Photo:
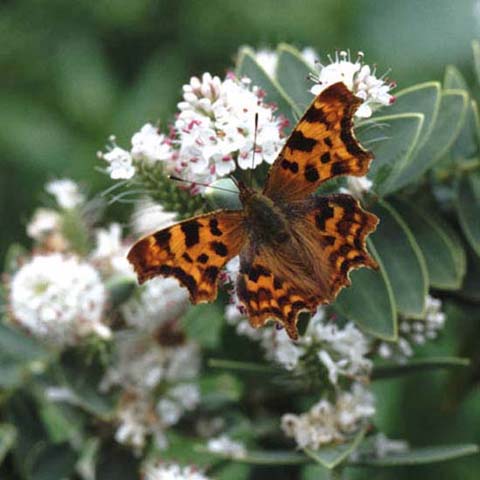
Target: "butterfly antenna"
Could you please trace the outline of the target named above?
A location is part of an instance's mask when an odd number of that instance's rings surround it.
[[[194,185],[197,185],[201,186],[218,190],[225,191],[231,193],[239,193],[232,190],[220,187],[194,181],[183,179],[174,175],[169,175],[168,178],[175,181],[186,183]]]
[[[249,184],[253,186],[253,171],[255,167],[255,158],[257,143],[258,122],[258,112],[255,113],[254,135],[253,147],[252,162],[249,178]]]

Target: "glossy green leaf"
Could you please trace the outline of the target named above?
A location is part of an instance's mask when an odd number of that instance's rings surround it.
[[[14,426],[3,422],[0,426],[0,464],[2,463],[5,457],[10,450],[13,446],[15,442],[17,434]]]
[[[293,101],[298,108],[303,111],[310,105],[314,97],[310,92],[310,88],[313,84],[307,77],[314,71],[313,66],[308,65],[298,50],[286,44],[281,44],[277,49],[278,61],[276,71],[276,78],[278,82],[287,94]]]
[[[464,256],[459,249],[460,248],[453,238],[452,233],[434,213],[426,210],[416,205],[409,204],[403,201],[393,201],[394,208],[399,212],[411,230],[422,252],[426,262],[430,284],[434,288],[449,290],[455,290],[460,288],[465,271]]]
[[[51,354],[39,343],[31,336],[5,324],[5,323],[0,322],[0,352],[4,355],[6,355],[17,361],[24,363],[39,363],[46,362],[48,358]]]
[[[470,363],[469,359],[456,357],[429,357],[425,358],[413,358],[402,364],[387,364],[375,366],[372,375],[372,379],[381,379],[390,378],[432,370],[457,368],[462,367],[468,367]]]
[[[74,472],[78,455],[68,443],[54,445],[45,445],[35,451],[29,460],[29,478],[33,480],[51,480],[56,479],[69,478]]]
[[[125,302],[130,299],[135,290],[137,284],[136,280],[126,276],[122,275],[115,275],[107,280],[105,284],[109,295],[110,304],[111,308],[118,307]]]
[[[356,450],[365,436],[366,429],[362,429],[357,433],[353,439],[346,443],[330,446],[323,447],[318,450],[304,449],[305,453],[312,459],[327,469],[333,469],[348,458],[352,452]]]
[[[461,296],[469,300],[472,300],[476,302],[480,302],[480,256],[478,255],[467,245],[467,269],[462,286],[462,290],[459,292]]]
[[[350,463],[350,465],[360,466],[383,467],[394,467],[412,465],[420,465],[446,461],[472,455],[478,454],[479,450],[478,446],[474,444],[460,444],[458,445],[451,445],[428,447],[423,447],[413,448],[403,453],[391,454],[381,458],[377,458],[363,459]]]
[[[296,119],[302,114],[302,109],[297,107],[294,102],[286,93],[280,85],[274,79],[270,78],[263,68],[256,62],[254,54],[252,50],[248,48],[243,48],[240,52],[237,63],[236,72],[239,77],[245,76],[251,79],[252,83],[266,91],[266,101],[276,104],[281,112],[294,124]]]
[[[395,94],[395,103],[388,108],[389,114],[412,113],[422,113],[424,117],[422,129],[417,147],[423,145],[428,139],[436,121],[440,106],[441,92],[441,86],[439,82],[426,82],[403,89]]]
[[[375,158],[371,165],[368,176],[374,183],[374,190],[381,195],[388,194],[395,179],[401,170],[405,169],[410,163],[420,137],[424,122],[424,115],[420,113],[400,113],[402,114],[380,116],[363,123],[356,133],[362,145],[374,152]]]
[[[389,187],[389,193],[393,192],[415,181],[444,156],[457,138],[460,132],[464,122],[468,104],[468,93],[462,90],[444,90],[442,93],[440,106],[436,121],[428,140],[416,153],[409,165],[401,171]]]
[[[332,472],[328,469],[320,465],[317,464],[313,465],[306,465],[302,471],[301,480],[332,480]]]
[[[478,126],[478,106],[476,101],[472,99],[468,104],[465,121],[461,130],[452,148],[452,157],[458,160],[469,159],[478,155],[479,153]]]
[[[397,336],[397,318],[395,302],[392,289],[385,268],[372,243],[368,241],[369,249],[379,264],[379,271],[364,268],[354,271],[350,274],[352,285],[342,290],[334,304],[334,308],[349,319],[353,321],[363,330],[376,337],[387,340],[395,340]]]
[[[393,293],[398,311],[406,316],[420,318],[424,315],[425,300],[428,290],[428,274],[424,258],[414,237],[408,227],[392,206],[385,202],[379,202],[370,210],[381,219],[371,239],[386,271]]]
[[[456,208],[461,227],[470,245],[477,254],[480,255],[480,171],[465,173],[460,179],[457,186],[456,195]]]

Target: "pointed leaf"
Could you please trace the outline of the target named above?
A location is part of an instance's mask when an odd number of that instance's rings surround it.
[[[323,447],[318,450],[304,449],[305,453],[316,462],[328,469],[333,469],[348,458],[351,453],[358,448],[366,433],[366,429],[361,429],[353,438],[352,440],[346,443],[332,446],[327,446]]]
[[[441,97],[441,84],[438,82],[427,82],[415,85],[399,91],[395,95],[396,100],[394,104],[390,106],[388,110],[389,114],[410,113],[421,113],[425,116],[422,129],[417,147],[419,147],[427,141],[436,121],[439,110]]]
[[[403,453],[391,454],[381,458],[362,459],[349,464],[352,466],[390,467],[412,465],[419,465],[440,462],[459,458],[480,453],[479,448],[476,444],[460,444],[458,445],[452,445],[414,448]]]
[[[201,304],[190,307],[182,319],[182,325],[189,338],[195,340],[203,347],[212,349],[219,346],[221,339],[221,334],[224,324],[224,312],[222,307],[216,303],[210,304]]]
[[[374,271],[365,267],[350,273],[352,285],[342,290],[334,304],[334,308],[349,319],[353,321],[363,330],[376,337],[387,340],[395,340],[397,336],[397,321],[395,301],[385,268],[372,243],[369,241],[369,249],[379,264],[379,271]]]
[[[409,359],[405,364],[387,364],[375,366],[372,375],[372,379],[382,379],[396,377],[419,372],[441,369],[446,369],[462,367],[468,367],[470,364],[470,360],[466,358],[454,357],[430,357],[428,358],[417,358]]]
[[[459,245],[453,239],[452,233],[444,223],[436,216],[432,212],[405,202],[396,200],[393,203],[394,208],[399,212],[411,230],[422,252],[425,259],[431,286],[435,288],[450,290],[454,290],[460,288],[465,271],[464,266],[464,256],[459,249]]]
[[[443,86],[444,84],[444,89],[457,89],[464,90],[468,91],[468,85],[463,76],[456,66],[452,65],[447,65],[445,72]]]
[[[277,105],[280,111],[284,115],[293,123],[295,123],[295,117],[299,117],[302,112],[301,108],[298,108],[293,101],[285,92],[281,86],[274,79],[270,78],[263,68],[255,60],[254,52],[250,49],[244,47],[240,52],[236,69],[237,75],[240,77],[245,76],[251,79],[253,85],[257,86],[266,91],[266,101],[271,102]]]
[[[460,180],[457,186],[456,208],[461,227],[470,245],[476,253],[480,256],[480,172],[476,171],[463,175]]]
[[[211,456],[241,463],[245,463],[255,465],[299,465],[309,463],[310,459],[302,453],[289,451],[263,451],[249,450],[243,456],[233,457],[230,454],[218,452],[212,452],[208,450],[203,446],[198,445],[195,449],[196,451],[206,453]]]
[[[391,193],[415,181],[444,156],[459,135],[464,122],[468,104],[468,94],[462,90],[445,90],[442,93],[440,106],[436,121],[428,140],[416,153],[413,159],[408,166],[401,171],[389,187],[389,192]]]
[[[278,60],[276,74],[277,81],[299,109],[303,111],[308,107],[313,100],[314,96],[309,91],[312,84],[308,79],[308,75],[314,72],[313,67],[306,62],[299,51],[291,46],[286,44],[280,44],[277,50]]]
[[[395,299],[395,303],[399,312],[410,317],[421,318],[424,312],[425,300],[428,290],[428,275],[425,260],[415,239],[408,227],[392,206],[385,202],[379,202],[370,210],[380,218],[380,222],[371,239],[386,271]]]
[[[30,467],[29,478],[33,480],[47,480],[69,478],[74,472],[78,455],[67,443],[55,445],[45,445],[41,448],[29,459]]]
[[[409,165],[418,142],[424,121],[424,115],[420,113],[401,113],[403,114],[380,116],[364,122],[357,130],[357,135],[362,145],[373,151],[375,158],[371,165],[368,176],[375,184],[375,191],[381,195],[386,195],[391,189],[392,183],[401,171]]]
[[[472,249],[467,247],[467,270],[460,293],[461,296],[469,300],[472,300],[476,302],[480,302],[480,291],[479,287],[480,283],[480,257]]]
[[[5,457],[14,444],[17,436],[16,430],[14,426],[9,424],[4,423],[0,425],[0,465],[1,465]]]
[[[474,60],[474,64],[477,81],[480,85],[480,41],[478,40],[473,40],[472,43],[473,56]]]

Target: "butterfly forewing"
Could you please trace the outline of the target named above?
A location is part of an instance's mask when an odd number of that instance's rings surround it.
[[[246,235],[243,212],[223,210],[199,216],[176,224],[147,236],[137,242],[128,253],[128,259],[133,265],[140,283],[158,275],[175,277],[180,283],[188,289],[192,303],[212,301],[217,297],[217,280],[220,271],[231,258],[238,255],[246,239]]]
[[[361,147],[353,133],[353,115],[362,101],[351,93],[343,83],[337,83],[330,86],[317,96],[296,126],[270,170],[264,193],[275,201],[286,202],[304,198],[316,190],[322,182],[339,175],[362,176],[366,174],[373,155]]]

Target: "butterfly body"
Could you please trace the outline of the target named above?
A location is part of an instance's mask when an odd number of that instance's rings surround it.
[[[332,302],[342,287],[351,284],[348,275],[351,269],[365,266],[376,269],[377,265],[366,250],[366,238],[376,227],[378,218],[362,209],[358,202],[349,195],[340,194],[319,197],[315,193],[321,183],[338,175],[364,176],[374,155],[360,147],[353,133],[353,114],[361,102],[340,82],[324,90],[312,103],[298,123],[270,170],[264,189],[260,192],[239,183],[242,210],[220,210],[195,217],[144,237],[133,246],[128,255],[141,283],[157,275],[174,277],[188,289],[192,303],[213,301],[217,295],[217,284],[220,271],[231,258],[240,255],[240,266],[236,289],[238,297],[246,309],[251,325],[259,327],[272,318],[284,327],[291,338],[298,337],[296,325],[299,313],[303,311],[314,312],[318,305]]]

